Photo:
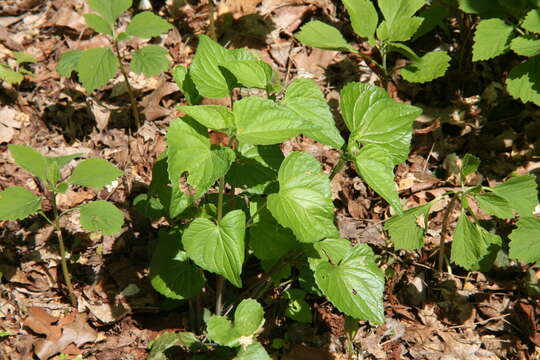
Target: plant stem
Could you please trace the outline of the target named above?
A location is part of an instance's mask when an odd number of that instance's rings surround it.
[[[212,40],[217,41],[215,22],[214,15],[215,17],[215,8],[213,0],[208,0],[209,21],[209,36]]]
[[[71,276],[67,265],[66,254],[62,231],[60,224],[60,219],[56,202],[56,193],[52,192],[51,203],[53,208],[54,218],[54,227],[57,233],[59,244],[59,248],[61,259],[61,264],[62,270],[64,277],[65,282],[68,288],[69,295],[71,303],[74,308],[77,308],[77,300],[75,295],[73,286],[71,280]]]
[[[445,252],[445,239],[447,231],[448,224],[450,216],[454,209],[458,196],[454,195],[451,200],[443,217],[443,219],[440,240],[440,244],[438,262],[438,272],[441,273],[443,272],[443,267]]]
[[[118,43],[115,39],[114,43],[114,47],[116,54],[118,60],[120,65],[120,69],[123,75],[126,85],[131,104],[132,112],[135,123],[135,128],[139,130],[140,124],[141,126],[140,116],[138,111],[137,104],[133,89],[130,84],[128,76],[123,63],[123,58],[120,53]]]
[[[216,315],[221,315],[223,308],[223,291],[225,282],[225,278],[219,274],[217,278],[216,289]],[[223,176],[219,180],[218,204],[217,205],[217,221],[218,225],[220,224],[223,216],[223,201],[225,189],[225,180]]]
[[[330,181],[343,169],[346,163],[346,161],[341,156],[338,162],[332,170],[332,171],[329,177]]]

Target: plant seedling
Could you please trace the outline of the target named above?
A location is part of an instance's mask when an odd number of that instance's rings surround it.
[[[73,71],[77,72],[79,79],[87,91],[91,92],[103,86],[116,75],[118,68],[122,73],[130,100],[136,128],[140,127],[140,118],[137,106],[135,94],[129,81],[128,74],[125,67],[126,55],[121,48],[122,42],[132,37],[148,39],[164,34],[172,28],[171,24],[149,11],[142,12],[134,16],[124,32],[120,32],[116,25],[117,18],[132,6],[132,0],[88,0],[90,7],[95,13],[84,14],[87,25],[97,32],[110,36],[111,46],[81,50],[73,50],[63,53],[57,65],[57,71],[61,76],[70,77]],[[167,50],[157,45],[147,45],[131,53],[130,67],[133,72],[150,76],[155,76],[167,70],[170,62],[167,56]]]
[[[451,261],[468,270],[489,271],[497,255],[503,244],[501,237],[481,226],[477,219],[477,209],[501,219],[512,219],[518,216],[517,227],[510,235],[509,252],[510,257],[524,262],[531,263],[540,261],[540,246],[537,241],[540,237],[540,218],[533,216],[534,210],[538,203],[538,197],[536,181],[534,175],[525,175],[513,177],[494,187],[479,186],[466,187],[465,182],[466,177],[476,171],[480,163],[480,159],[468,154],[463,158],[460,170],[460,180],[461,190],[449,192],[423,205],[407,210],[403,214],[390,219],[385,226],[396,249],[419,250],[423,245],[423,239],[428,227],[428,220],[430,209],[439,201],[446,197],[451,199],[445,211],[441,233],[441,241],[438,270],[442,273],[444,257],[444,241],[450,216],[458,203],[460,207],[460,214],[453,238],[450,257]],[[477,203],[477,207],[470,206],[472,202]]]
[[[165,216],[175,225],[169,229],[161,229],[150,267],[150,280],[155,289],[166,297],[178,300],[188,299],[202,306],[200,292],[215,293],[215,315],[207,322],[210,339],[225,346],[237,346],[244,333],[229,339],[221,336],[218,329],[225,329],[228,337],[236,326],[221,317],[224,309],[245,298],[259,299],[274,283],[279,287],[280,280],[299,281],[302,289],[293,289],[284,295],[289,301],[288,316],[299,321],[310,321],[311,313],[303,298],[306,293],[324,295],[341,311],[354,318],[379,323],[384,321],[383,301],[384,273],[378,268],[373,250],[366,244],[351,245],[349,240],[340,238],[335,224],[330,181],[348,160],[354,161],[357,170],[370,186],[388,201],[399,213],[401,208],[394,180],[393,167],[407,158],[414,119],[421,113],[419,108],[399,103],[389,97],[385,91],[368,84],[351,83],[341,91],[341,113],[351,133],[347,145],[337,128],[323,93],[313,80],[301,78],[294,80],[284,89],[272,68],[246,49],[227,50],[203,34],[190,68],[178,67],[172,72],[188,104],[177,107],[186,115],[172,122],[167,132],[167,150],[154,166],[149,192],[135,199],[137,209],[153,219]],[[302,133],[324,144],[345,151],[330,177],[322,171],[320,162],[309,154],[295,151],[284,157],[280,147],[281,143]],[[255,284],[245,289],[243,267],[247,257],[255,257],[265,275]],[[231,107],[216,105],[198,105],[203,97],[216,98],[231,97]],[[244,88],[256,88],[266,92],[267,97],[251,96],[240,97]],[[244,290],[236,301],[225,295],[228,285]],[[221,132],[225,140],[217,145],[211,142],[209,131]],[[260,351],[260,344],[247,346],[243,351]],[[216,273],[215,288],[206,279]],[[301,274],[297,279],[290,269],[294,267]]]
[[[23,67],[24,64],[35,63],[37,62],[37,59],[33,56],[27,53],[21,52],[13,52],[13,56],[15,57],[16,65],[14,69],[13,69],[6,64],[0,64],[0,80],[3,80],[11,84],[20,84],[23,80],[25,75],[33,75],[33,73]]]
[[[103,159],[95,158],[87,159],[80,162],[67,179],[62,179],[60,170],[72,160],[80,156],[78,154],[59,157],[47,157],[30,147],[21,145],[9,145],[8,147],[13,158],[18,165],[38,178],[43,188],[43,196],[39,196],[20,186],[9,187],[0,193],[0,220],[17,220],[24,219],[37,213],[53,226],[57,234],[61,259],[61,263],[65,281],[68,288],[72,305],[76,307],[76,300],[67,264],[65,247],[60,220],[62,216],[73,211],[80,211],[80,225],[89,232],[100,232],[106,235],[113,235],[120,232],[124,221],[124,215],[117,207],[110,202],[103,200],[92,201],[60,212],[56,200],[57,194],[65,193],[71,185],[89,187],[97,190],[110,184],[123,173],[113,165]],[[48,216],[42,206],[42,200],[48,200],[52,207],[53,217]]]
[[[474,32],[473,61],[485,61],[501,55],[511,50],[516,54],[527,59],[510,70],[506,83],[508,93],[513,97],[524,102],[532,102],[540,106],[540,10],[537,3],[532,1],[495,1],[488,6],[482,5],[470,6],[467,1],[459,0],[460,9],[467,13],[478,14],[482,17]]]
[[[296,38],[306,45],[323,49],[350,52],[363,56],[369,63],[373,64],[378,68],[381,81],[386,82],[392,75],[388,69],[387,58],[389,53],[398,52],[410,60],[410,64],[401,69],[401,76],[407,81],[420,83],[429,82],[444,75],[449,65],[450,57],[445,51],[433,51],[419,56],[408,46],[404,42],[417,38],[429,32],[441,22],[447,15],[447,9],[441,5],[434,5],[418,16],[414,15],[426,4],[426,0],[377,0],[378,6],[384,18],[379,22],[379,15],[371,0],[342,0],[348,12],[354,32],[360,37],[367,38],[370,45],[377,49],[380,54],[381,62],[378,62],[372,58],[360,53],[348,43],[338,29],[321,21],[311,21],[302,27]]]

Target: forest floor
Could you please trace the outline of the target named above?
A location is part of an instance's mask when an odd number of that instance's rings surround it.
[[[63,281],[53,228],[40,218],[0,222],[0,330],[12,335],[0,337],[0,360],[60,359],[59,354],[82,355],[88,360],[146,359],[149,342],[165,331],[187,329],[189,321],[185,309],[155,293],[148,279],[148,268],[157,225],[140,216],[131,205],[134,198],[148,189],[153,164],[166,147],[165,136],[168,125],[178,114],[175,106],[185,101],[169,74],[153,78],[130,74],[144,118],[143,126],[134,134],[127,131],[130,115],[129,100],[120,76],[100,90],[88,95],[76,81],[60,77],[55,69],[60,54],[71,49],[84,49],[108,44],[108,40],[87,28],[82,14],[88,12],[87,5],[77,0],[3,0],[0,9],[0,62],[6,63],[12,51],[27,51],[39,60],[33,67],[35,74],[16,87],[0,87],[0,188],[17,185],[39,192],[39,183],[11,160],[6,144],[26,144],[52,157],[76,153],[107,159],[126,172],[116,186],[98,192],[80,187],[60,196],[58,204],[62,210],[96,198],[112,200],[127,215],[122,234],[113,237],[89,235],[80,228],[76,213],[63,218],[79,309],[72,311]],[[375,327],[364,322],[354,341],[360,359],[540,359],[540,303],[537,296],[540,268],[502,259],[489,273],[471,272],[449,265],[441,275],[436,270],[443,211],[434,214],[423,251],[394,251],[381,225],[391,215],[388,205],[362,182],[352,168],[346,168],[333,179],[332,186],[337,222],[342,236],[357,242],[369,243],[377,253],[387,257],[386,271],[394,274],[387,279],[385,294],[386,324]],[[420,48],[438,35],[462,60],[443,78],[427,84],[410,84],[396,78],[393,98],[422,107],[424,114],[416,120],[412,148],[408,161],[397,168],[395,178],[406,207],[423,204],[456,185],[449,168],[452,154],[472,153],[483,161],[475,181],[495,185],[510,175],[540,172],[540,111],[535,107],[517,102],[504,93],[502,69],[496,65],[473,65],[470,60],[470,35],[441,33],[419,41]],[[279,71],[285,83],[297,75],[313,77],[325,91],[329,103],[336,109],[340,90],[349,81],[375,82],[376,76],[361,59],[333,51],[305,48],[292,35],[309,18],[325,19],[350,32],[346,14],[337,0],[224,0],[219,2],[217,28],[220,42],[234,48],[249,47]],[[321,298],[312,304],[315,316],[312,324],[290,323],[279,317],[267,319],[268,330],[287,338],[285,346],[271,354],[276,359],[299,360],[345,359],[344,317]],[[152,11],[165,17],[176,27],[158,41],[167,48],[174,64],[189,65],[196,48],[197,35],[207,32],[208,14],[206,3],[189,2],[175,10],[156,0]],[[339,152],[300,136],[283,144],[283,151],[300,150],[313,154],[329,173],[338,160]],[[512,231],[512,222],[500,223],[503,233]],[[450,216],[450,228],[455,227],[457,213]],[[127,46],[137,48],[142,40],[134,40]],[[177,359],[190,358],[179,353]]]

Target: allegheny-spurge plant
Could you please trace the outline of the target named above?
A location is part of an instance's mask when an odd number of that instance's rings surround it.
[[[450,216],[455,209],[459,209],[459,217],[452,241],[450,259],[454,263],[468,270],[489,271],[499,252],[503,247],[501,236],[481,226],[478,220],[479,211],[503,219],[513,219],[518,217],[517,226],[509,236],[509,257],[527,263],[540,262],[540,218],[534,216],[535,208],[538,204],[538,197],[536,180],[533,174],[512,177],[499,185],[491,187],[479,185],[467,186],[466,178],[478,169],[481,160],[467,153],[457,171],[459,175],[459,190],[449,192],[423,205],[409,209],[402,214],[392,218],[384,224],[396,249],[418,250],[423,247],[423,241],[428,225],[430,210],[439,202],[449,198],[449,203],[445,210],[441,233],[438,271],[442,272],[445,259],[444,244]]]
[[[392,74],[389,70],[387,58],[391,52],[398,52],[409,60],[410,64],[402,68],[400,72],[402,77],[407,81],[420,83],[429,82],[444,75],[449,65],[450,57],[445,51],[439,50],[429,52],[421,56],[417,55],[405,42],[416,39],[432,30],[447,16],[448,10],[442,5],[435,5],[422,12],[419,17],[414,15],[427,4],[425,0],[378,0],[377,4],[384,18],[379,22],[379,15],[372,0],[342,0],[348,12],[354,32],[361,38],[367,38],[370,45],[379,51],[379,61],[360,53],[348,43],[337,28],[317,20],[311,21],[302,27],[296,38],[306,45],[323,49],[355,53],[365,57],[368,62],[375,65],[383,83],[389,80]]]
[[[421,114],[421,109],[394,101],[381,89],[367,84],[351,83],[341,91],[341,112],[350,134],[347,144],[337,129],[324,95],[313,80],[303,78],[295,79],[284,89],[272,68],[246,49],[229,50],[202,34],[191,66],[174,69],[175,77],[189,105],[178,106],[186,115],[172,122],[167,132],[167,150],[154,166],[149,192],[135,198],[135,207],[152,219],[166,217],[172,226],[160,229],[157,243],[150,267],[150,278],[155,289],[168,298],[180,300],[188,299],[195,329],[200,322],[203,298],[215,297],[215,317],[205,316],[209,337],[222,346],[243,345],[239,353],[264,350],[260,345],[242,340],[247,334],[238,323],[247,309],[258,308],[252,300],[237,306],[234,325],[219,316],[230,311],[243,298],[259,299],[274,285],[287,303],[288,317],[311,321],[310,311],[306,307],[305,296],[326,296],[338,309],[354,319],[367,320],[376,324],[384,322],[384,273],[377,265],[373,251],[366,243],[352,246],[349,240],[341,238],[335,223],[330,181],[348,160],[353,161],[358,172],[370,186],[392,205],[397,213],[401,213],[401,205],[394,181],[393,167],[407,158],[414,119]],[[295,151],[284,157],[280,143],[301,134],[310,137],[321,143],[343,151],[342,157],[330,176],[324,173],[318,160],[308,153]],[[231,98],[231,107],[219,105],[197,105],[204,98]],[[246,287],[244,280],[255,272],[266,274]],[[223,141],[212,143],[209,131],[222,133]],[[245,96],[247,89],[260,89],[265,96]],[[239,358],[268,359],[265,351],[264,356]],[[231,286],[239,290],[227,292]]]
[[[57,65],[57,71],[61,76],[70,77],[73,71],[77,72],[80,81],[87,91],[91,92],[103,86],[114,77],[119,69],[123,75],[130,101],[136,128],[140,127],[140,116],[138,111],[135,93],[129,81],[128,72],[125,65],[127,56],[126,51],[122,47],[123,42],[133,37],[148,39],[164,34],[172,28],[171,24],[149,11],[142,12],[134,16],[124,32],[120,32],[116,26],[117,18],[132,6],[132,0],[87,0],[90,7],[95,13],[84,14],[87,25],[97,32],[110,36],[111,46],[81,50],[73,50],[63,53]],[[168,69],[170,62],[167,56],[167,50],[160,46],[151,44],[140,48],[131,53],[130,67],[133,72],[150,76],[156,76]]]
[[[124,215],[115,205],[110,202],[103,200],[92,201],[72,208],[61,211],[57,205],[57,195],[65,193],[71,185],[87,187],[98,190],[111,183],[122,175],[121,171],[107,161],[97,158],[92,158],[81,161],[74,169],[69,177],[61,179],[61,169],[73,159],[80,157],[79,154],[57,157],[47,157],[30,147],[21,145],[8,145],[12,157],[19,166],[37,177],[42,191],[42,195],[37,195],[23,187],[18,186],[8,187],[0,193],[0,220],[17,220],[24,219],[35,214],[39,214],[54,227],[58,240],[62,270],[72,305],[76,307],[76,300],[67,263],[66,249],[60,221],[61,217],[74,211],[80,211],[80,225],[89,232],[100,232],[106,235],[114,235],[120,232],[124,221]],[[52,215],[42,207],[43,200],[47,200],[50,204]]]
[[[15,67],[13,68],[6,64],[0,64],[0,80],[3,80],[10,84],[20,84],[23,80],[25,75],[34,75],[31,71],[24,68],[24,64],[29,64],[38,62],[36,58],[30,54],[23,52],[13,52],[12,54],[15,59]]]
[[[482,17],[474,32],[473,61],[485,61],[501,55],[511,50],[516,54],[525,58],[525,60],[510,70],[505,84],[510,95],[524,102],[532,102],[540,106],[540,9],[537,1],[529,0],[509,1],[501,0],[489,2],[480,1],[476,3],[460,0],[459,5],[465,13],[478,14]]]

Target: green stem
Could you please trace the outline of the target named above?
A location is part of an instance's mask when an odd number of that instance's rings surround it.
[[[329,177],[330,181],[343,169],[346,163],[346,161],[341,156],[338,162],[332,170],[332,171]]]
[[[123,58],[120,53],[117,39],[113,42],[116,55],[120,65],[120,69],[125,81],[129,98],[130,98],[132,112],[135,123],[135,128],[139,130],[140,124],[141,126],[140,116],[138,111],[137,104],[133,89],[131,86],[127,73],[123,64]]]
[[[445,252],[445,241],[447,230],[449,219],[454,209],[458,196],[453,195],[450,202],[443,217],[442,227],[441,231],[440,240],[439,254],[438,261],[438,272],[441,273],[443,272],[443,268]]]
[[[213,1],[214,0],[208,0],[209,20],[209,36],[212,40],[217,41],[215,22],[214,15],[215,17],[215,7]]]
[[[77,300],[75,295],[73,286],[71,280],[71,276],[67,264],[66,254],[62,231],[60,224],[60,218],[56,202],[56,193],[52,192],[51,200],[54,216],[54,227],[57,233],[59,244],[59,248],[61,259],[61,264],[62,270],[64,277],[65,282],[68,288],[69,295],[71,303],[74,308],[77,308]]]
[[[225,278],[219,274],[217,278],[216,289],[216,315],[221,315],[223,308],[223,291],[225,283]],[[218,225],[220,224],[223,216],[223,201],[225,189],[225,180],[223,176],[219,180],[218,204],[217,205],[217,221]]]

